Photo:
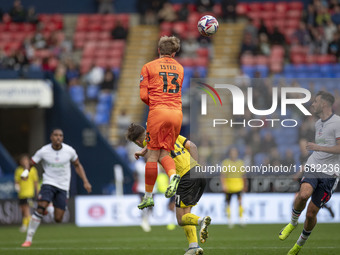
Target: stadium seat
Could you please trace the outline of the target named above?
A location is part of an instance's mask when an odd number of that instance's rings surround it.
[[[256,71],[260,73],[261,77],[261,78],[266,77],[268,77],[269,71],[268,66],[266,65],[256,65]]]
[[[236,7],[236,12],[239,16],[243,16],[247,15],[249,10],[250,10],[249,5],[250,4],[244,3],[238,3]]]
[[[72,99],[75,103],[80,104],[84,103],[85,98],[84,89],[81,85],[74,85],[69,88],[69,93]]]
[[[255,67],[253,66],[246,65],[242,65],[242,71],[246,74],[251,78],[255,77],[254,76],[255,71]]]
[[[257,2],[253,2],[249,3],[249,8],[251,12],[261,12],[262,10],[262,4]]]
[[[288,6],[290,10],[297,10],[301,11],[303,8],[303,2],[299,1],[294,1],[292,2],[288,2]]]
[[[267,65],[269,61],[268,57],[266,56],[260,56],[262,55],[255,57],[255,64],[258,65]]]
[[[269,2],[266,2],[262,3],[262,9],[265,11],[274,12],[275,8],[275,3],[273,2],[267,1]]]
[[[288,10],[288,6],[287,2],[279,2],[275,4],[275,8],[277,13],[284,13]]]
[[[244,54],[243,56],[242,54],[241,60],[241,64],[244,65],[249,66],[254,65],[256,60],[255,57],[249,54]]]
[[[99,86],[97,85],[89,85],[86,90],[86,95],[88,99],[97,99],[99,94]]]

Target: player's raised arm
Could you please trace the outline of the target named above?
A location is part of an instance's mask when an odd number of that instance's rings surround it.
[[[149,94],[148,87],[149,83],[148,78],[148,72],[146,66],[143,66],[141,73],[140,80],[140,97],[143,102],[148,105],[149,105]]]
[[[77,159],[73,162],[72,162],[75,168],[76,173],[77,173],[82,180],[83,182],[84,188],[88,191],[86,192],[91,193],[92,189],[92,187],[88,180],[84,169],[82,165],[79,160],[80,159]]]

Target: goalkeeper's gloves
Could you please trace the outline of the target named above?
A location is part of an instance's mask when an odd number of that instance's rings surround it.
[[[23,179],[27,179],[29,174],[29,170],[27,169],[26,169],[22,172],[21,177]]]

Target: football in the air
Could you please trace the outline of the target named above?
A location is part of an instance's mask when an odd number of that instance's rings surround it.
[[[208,15],[204,15],[198,22],[198,30],[202,36],[210,36],[214,35],[217,31],[219,26],[218,22],[215,17]]]

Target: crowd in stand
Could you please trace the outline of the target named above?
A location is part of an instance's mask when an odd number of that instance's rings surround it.
[[[318,0],[311,0],[307,7],[302,13],[300,21],[290,34],[284,34],[284,31],[276,26],[270,27],[262,19],[259,25],[254,24],[254,21],[251,17],[246,27],[244,38],[241,49],[241,54],[248,53],[255,55],[262,55],[269,56],[273,45],[281,45],[285,46],[288,54],[289,50],[295,46],[301,46],[305,48],[308,54],[313,55],[318,55],[331,54],[336,56],[337,58],[336,62],[339,62],[340,50],[340,3],[336,0],[330,0],[326,1]],[[290,48],[286,46],[290,44]]]
[[[31,36],[27,37],[19,48],[11,52],[0,45],[0,68],[4,69],[49,71],[53,73],[56,80],[65,87],[85,84],[92,85],[97,84],[102,91],[113,95],[117,88],[115,74],[110,68],[104,69],[94,65],[87,73],[82,74],[76,62],[69,55],[73,49],[71,42],[66,41],[61,30],[47,33],[42,21],[32,8],[25,10],[19,0],[15,0],[12,10],[0,11],[2,23],[10,22],[19,23],[23,22],[33,24],[35,28]],[[322,1],[314,0],[308,6],[303,15],[299,25],[288,39],[277,26],[270,30],[263,21],[257,27],[249,17],[241,47],[241,54],[249,54],[270,56],[274,45],[279,45],[289,50],[294,45],[306,47],[311,54],[331,54],[340,57],[340,6],[337,0]],[[314,141],[314,121],[312,117],[305,118],[295,112],[289,113],[302,124],[289,135],[292,139],[285,141],[281,141],[285,131],[278,128],[246,128],[234,129],[235,135],[234,145],[238,147],[242,156],[248,164],[270,163],[274,165],[286,165],[303,163],[303,155],[299,146],[304,141]],[[191,13],[205,13],[214,10],[214,2],[210,0],[200,0],[194,5],[189,6],[188,4],[174,5],[165,0],[161,1],[154,1],[138,0],[138,9],[141,16],[141,22],[145,24],[162,24],[178,22],[189,22]],[[254,96],[254,107],[260,109],[269,109],[271,105],[271,88],[278,85],[273,79],[267,78],[265,82],[254,84],[246,74],[242,73],[234,81],[244,90],[250,86],[256,87],[254,91],[262,91]],[[199,48],[208,48],[210,59],[212,56],[210,39],[199,36],[195,27],[195,32],[189,33],[179,33],[175,29],[170,32],[180,37],[182,42],[181,51],[178,55],[181,59],[196,59]],[[209,137],[204,137],[198,145],[202,164],[211,164],[214,158]],[[221,1],[221,17],[227,20],[236,20],[236,1]],[[126,39],[128,31],[119,24],[111,31],[114,39]],[[301,84],[281,80],[279,86],[300,86]],[[202,73],[197,69],[193,69],[192,77],[202,77]],[[244,119],[258,118],[247,111]],[[335,105],[339,107],[339,90],[334,90],[337,100]],[[126,112],[122,112],[122,120],[129,122]],[[314,94],[313,86],[308,86]],[[123,130],[127,123],[121,124]],[[262,77],[257,72],[256,77]]]

